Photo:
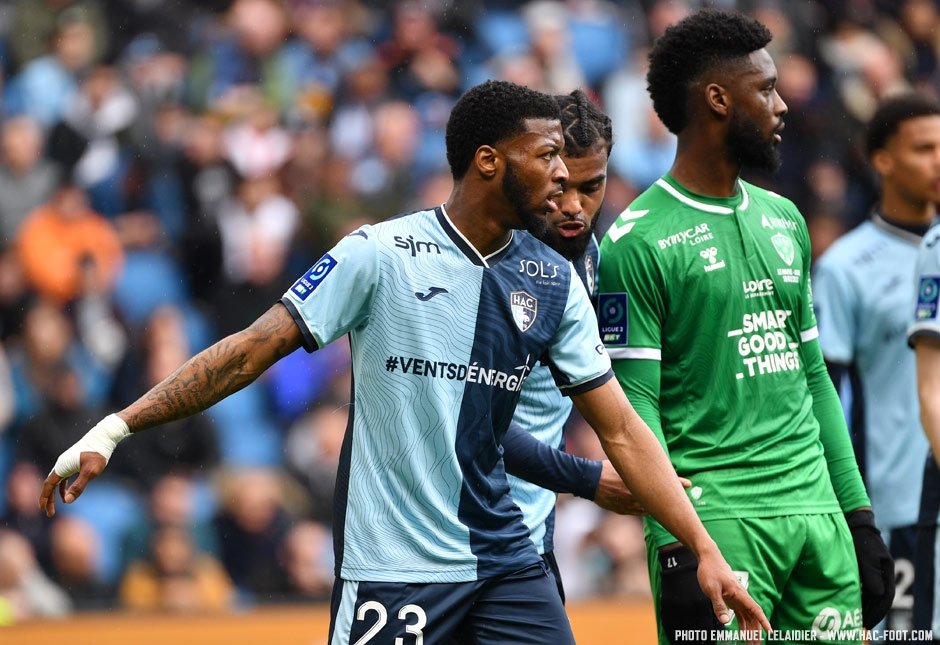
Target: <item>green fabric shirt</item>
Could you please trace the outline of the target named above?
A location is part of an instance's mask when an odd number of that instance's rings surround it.
[[[738,194],[729,198],[702,197],[683,189],[668,174],[643,193],[619,216],[602,241],[599,274],[599,323],[617,376],[637,410],[660,438],[679,474],[693,480],[689,496],[702,520],[839,512],[868,504],[836,396],[819,353],[810,282],[810,241],[803,218],[791,201],[740,180]],[[651,528],[657,545],[675,540],[655,523]],[[820,434],[820,421],[832,427],[831,442]],[[826,411],[813,399],[816,392]],[[837,475],[831,457],[838,461]]]

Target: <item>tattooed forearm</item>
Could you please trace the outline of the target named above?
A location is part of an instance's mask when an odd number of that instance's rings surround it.
[[[192,358],[172,374],[119,414],[134,432],[186,417],[204,410],[248,385],[275,362],[300,346],[300,332],[284,306],[278,303],[246,329],[223,339]]]

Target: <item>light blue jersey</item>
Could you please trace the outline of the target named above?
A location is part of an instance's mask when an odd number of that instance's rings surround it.
[[[866,482],[874,511],[882,529],[888,529],[917,524],[922,476],[927,444],[920,425],[914,357],[907,345],[906,332],[909,321],[919,236],[890,224],[877,215],[837,240],[817,262],[813,285],[821,348],[827,361],[855,367],[860,383],[860,391],[853,391],[853,397],[860,397],[863,414],[854,430],[864,432]]]
[[[940,225],[935,225],[924,237],[918,251],[913,285],[915,292],[912,298],[913,308],[908,307],[908,312],[913,312],[913,316],[908,318],[910,325],[908,329],[909,343],[918,337],[927,336],[940,339],[940,312],[937,307],[940,300]]]
[[[499,441],[509,424],[524,381],[540,358],[550,365],[557,385],[566,395],[594,389],[611,378],[610,361],[598,337],[593,309],[580,280],[572,279],[570,263],[528,234],[516,231],[505,248],[483,258],[455,228],[441,206],[361,228],[342,240],[289,289],[282,300],[302,330],[306,349],[314,350],[349,332],[353,366],[353,403],[337,476],[334,529],[337,575],[345,580],[412,583],[465,582],[507,573],[540,561],[518,509],[510,496]]]
[[[562,395],[556,386],[549,367],[540,364],[533,369],[522,390],[513,420],[538,440],[547,445],[563,449],[563,429],[573,407],[570,399]],[[513,475],[509,475],[512,496],[522,512],[532,540],[540,554],[553,551],[554,512],[557,494]],[[599,255],[597,241],[592,237],[584,255],[573,261],[572,265],[591,298],[596,297],[596,278]]]

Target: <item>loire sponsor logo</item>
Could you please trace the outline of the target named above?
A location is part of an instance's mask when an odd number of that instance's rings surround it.
[[[747,299],[753,298],[773,296],[775,292],[773,280],[768,278],[744,281],[742,284],[744,294]]]

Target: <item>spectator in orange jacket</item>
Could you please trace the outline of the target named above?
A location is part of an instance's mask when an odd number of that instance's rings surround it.
[[[31,286],[39,292],[61,303],[70,302],[89,289],[110,290],[119,272],[123,257],[121,243],[113,226],[104,218],[90,209],[85,194],[79,187],[66,183],[58,189],[51,200],[31,213],[22,226],[18,239],[21,260],[25,274]]]

